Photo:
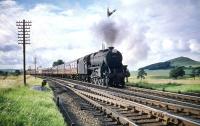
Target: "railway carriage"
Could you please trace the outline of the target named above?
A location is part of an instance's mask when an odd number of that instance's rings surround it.
[[[76,60],[74,61],[69,62],[65,63],[64,62],[64,66],[65,66],[63,70],[64,70],[64,77],[71,78],[72,79],[76,79],[77,77],[77,61]]]
[[[54,66],[53,68],[52,66],[52,75],[54,76],[58,76],[58,66]]]
[[[65,64],[60,64],[62,65],[58,65],[57,68],[57,74],[59,77],[63,77],[65,73],[64,74]]]
[[[45,76],[49,76],[50,72],[49,74],[49,68],[46,68],[42,69],[42,74]]]

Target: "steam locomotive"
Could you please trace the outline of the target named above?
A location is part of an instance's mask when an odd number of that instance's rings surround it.
[[[61,65],[55,66],[51,68],[42,69],[37,72],[36,74],[44,76],[49,76],[58,77],[69,78],[78,80],[92,83],[93,84],[105,86],[120,87],[124,87],[125,85],[125,79],[130,76],[130,74],[127,68],[127,65],[123,65],[122,62],[122,54],[117,50],[113,48],[115,47],[110,47],[107,49],[101,50],[97,52],[90,54],[71,62],[65,63]],[[34,71],[33,73],[30,74],[34,74]]]

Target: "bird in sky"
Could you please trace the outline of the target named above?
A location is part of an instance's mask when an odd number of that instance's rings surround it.
[[[109,10],[109,8],[107,8],[107,17],[109,17],[117,10],[115,9],[112,11]]]

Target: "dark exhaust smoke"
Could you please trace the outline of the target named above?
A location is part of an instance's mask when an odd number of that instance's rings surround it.
[[[102,40],[100,41],[104,41],[107,45],[107,47],[112,46],[113,46],[117,43],[118,43],[123,39],[127,32],[125,30],[126,28],[123,23],[119,23],[110,19],[104,19],[106,20],[101,20],[101,21],[94,25],[93,30],[96,36]]]

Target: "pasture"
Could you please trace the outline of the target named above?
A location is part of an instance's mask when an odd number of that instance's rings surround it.
[[[177,79],[175,79],[169,78],[169,71],[171,70],[147,70],[146,69],[147,75],[144,80],[137,79],[137,71],[131,72],[131,76],[129,78],[129,83],[126,84],[128,85],[132,85],[140,87],[149,88],[160,90],[170,91],[175,92],[196,92],[200,93],[200,77],[196,77],[195,79],[187,76]]]
[[[53,100],[53,92],[50,90],[42,92],[40,91],[33,90],[30,88],[34,85],[40,85],[42,80],[37,78],[37,79],[31,76],[27,76],[27,80],[28,86],[23,86],[22,77],[23,76],[8,76],[6,79],[0,78],[0,125],[3,126],[33,126],[31,125],[40,126],[62,126],[66,125],[62,116],[59,112]]]

